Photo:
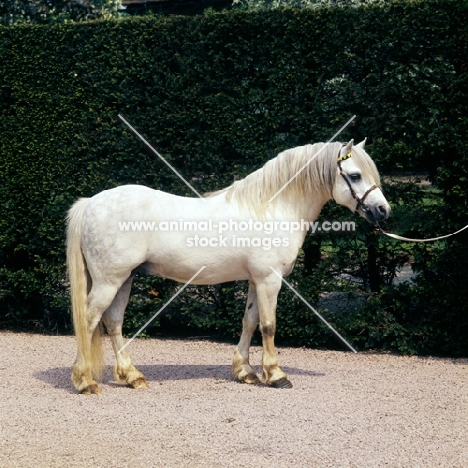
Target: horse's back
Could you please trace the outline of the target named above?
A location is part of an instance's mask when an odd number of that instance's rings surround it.
[[[204,264],[205,259],[213,264],[225,265],[227,260],[232,258],[232,253],[224,249],[202,249],[203,255],[195,254],[195,249],[188,245],[188,239],[198,233],[184,230],[184,223],[191,220],[197,225],[201,222],[208,222],[218,210],[216,200],[184,197],[179,196],[137,185],[125,185],[101,192],[88,200],[83,219],[82,249],[92,274],[105,275],[122,270],[126,272],[139,268],[144,270],[148,273],[183,281],[187,279]],[[208,283],[216,282],[214,278],[205,278]]]

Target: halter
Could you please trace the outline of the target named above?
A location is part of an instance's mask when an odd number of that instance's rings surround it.
[[[367,206],[364,202],[369,193],[378,188],[378,186],[374,184],[366,191],[362,197],[358,196],[352,186],[347,176],[343,171],[341,165],[341,161],[351,158],[351,151],[342,156],[338,155],[338,167],[340,171],[340,175],[344,178],[349,188],[352,197],[356,200],[357,204],[355,210],[357,214],[360,206],[364,212],[367,211]]]

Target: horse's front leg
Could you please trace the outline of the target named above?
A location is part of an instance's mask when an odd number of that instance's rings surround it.
[[[261,282],[256,285],[259,311],[260,326],[263,342],[263,357],[262,361],[263,373],[263,378],[266,385],[277,388],[291,388],[292,385],[284,371],[280,368],[278,364],[274,342],[274,337],[276,329],[276,314],[277,298],[281,285],[281,279],[274,275]]]
[[[122,334],[122,327],[125,309],[128,303],[133,277],[131,276],[121,287],[111,305],[104,313],[102,319],[106,327],[111,340],[116,359],[116,365],[114,371],[114,377],[119,384],[126,384],[134,388],[147,388],[148,385],[144,376],[132,363],[130,356],[126,348],[123,350],[124,342]]]
[[[249,285],[248,297],[243,322],[242,333],[237,347],[235,351],[232,366],[232,373],[235,380],[249,384],[258,384],[260,382],[254,370],[249,363],[249,350],[252,336],[259,322],[259,315],[256,290],[255,285],[251,282]]]

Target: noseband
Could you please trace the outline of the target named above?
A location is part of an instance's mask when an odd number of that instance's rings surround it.
[[[365,200],[369,193],[378,188],[378,186],[374,184],[366,191],[362,197],[359,197],[353,188],[347,176],[343,171],[341,165],[341,161],[348,159],[352,156],[350,151],[342,156],[338,155],[338,167],[341,175],[346,182],[349,188],[352,197],[356,200],[357,204],[355,210],[356,214],[361,207],[364,212],[367,211],[367,207],[365,204]]]

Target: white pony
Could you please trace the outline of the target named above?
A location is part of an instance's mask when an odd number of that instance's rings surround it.
[[[142,186],[128,185],[104,191],[90,198],[78,200],[69,211],[67,238],[67,263],[71,289],[73,319],[78,349],[77,357],[72,370],[72,381],[77,391],[86,394],[100,394],[98,383],[102,367],[101,338],[101,322],[106,328],[116,356],[115,379],[134,388],[148,387],[145,377],[132,363],[122,336],[122,324],[134,274],[139,271],[186,283],[199,271],[192,284],[213,284],[236,280],[249,280],[249,287],[242,332],[232,363],[233,378],[237,381],[252,384],[261,382],[249,362],[249,350],[252,334],[259,323],[263,341],[263,381],[267,386],[287,388],[292,386],[286,374],[278,365],[274,343],[277,298],[282,282],[281,277],[290,274],[307,232],[303,223],[315,221],[326,201],[332,199],[358,213],[372,223],[386,219],[391,210],[379,187],[379,175],[373,162],[364,150],[364,142],[354,146],[352,139],[346,146],[340,143],[308,145],[287,150],[268,162],[265,166],[223,190],[209,194],[202,198],[185,198]]]

